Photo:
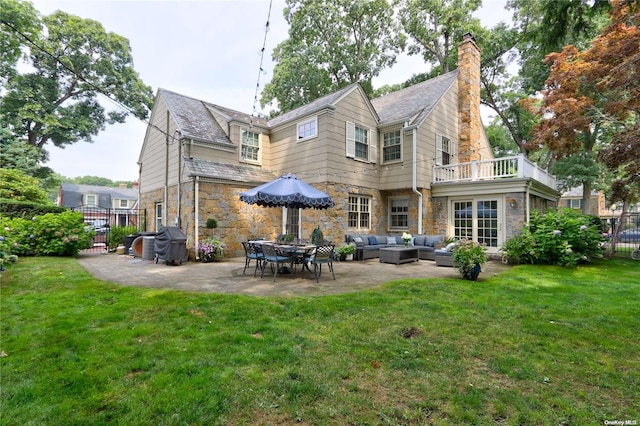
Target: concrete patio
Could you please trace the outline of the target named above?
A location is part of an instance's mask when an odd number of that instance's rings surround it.
[[[119,255],[112,253],[83,253],[78,256],[79,263],[96,278],[124,285],[141,287],[215,293],[277,296],[298,295],[316,296],[352,292],[376,287],[391,280],[411,278],[446,278],[461,279],[459,272],[455,268],[435,266],[435,262],[426,260],[397,265],[382,263],[377,259],[362,261],[334,262],[335,282],[328,268],[324,267],[318,284],[313,274],[307,271],[278,276],[275,284],[266,269],[264,278],[253,277],[254,263],[243,275],[244,257],[227,258],[220,262],[209,263],[187,262],[179,266],[167,265],[126,255]],[[489,277],[510,268],[498,261],[490,261],[485,264],[476,285]]]

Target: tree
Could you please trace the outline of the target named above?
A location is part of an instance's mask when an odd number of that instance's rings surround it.
[[[45,191],[39,188],[39,183],[37,179],[27,175],[22,171],[15,169],[8,169],[0,168],[0,199],[8,199],[16,201],[26,201],[48,205],[52,204]]]
[[[2,19],[3,33],[11,33],[14,40],[20,40],[21,48],[29,51],[28,62],[35,70],[20,73],[16,68],[15,57],[2,58],[2,68],[12,68],[13,74],[6,84],[6,92],[0,100],[0,118],[15,136],[42,150],[48,142],[60,148],[82,140],[88,142],[109,124],[124,122],[129,112],[142,119],[147,118],[153,98],[151,88],[143,84],[134,68],[128,40],[114,33],[106,32],[100,23],[58,11],[38,22],[18,22],[13,15]],[[99,93],[106,94],[113,100],[127,108],[119,107],[107,112],[98,97]],[[41,25],[45,29],[39,33],[24,33],[21,28]],[[12,0],[2,0],[3,4],[17,4]]]
[[[408,54],[421,54],[427,64],[435,68],[435,75],[449,72],[455,66],[457,55],[457,46],[462,39],[462,35],[468,32],[477,33],[477,29],[481,27],[478,19],[472,17],[472,13],[476,11],[482,4],[482,0],[396,0],[394,6],[398,8],[399,20],[402,27],[412,41],[408,47]]]
[[[270,102],[277,101],[280,112],[291,110],[355,82],[360,82],[367,93],[371,92],[371,80],[385,68],[393,64],[397,55],[404,46],[403,37],[398,34],[393,19],[393,10],[385,0],[358,1],[344,0],[334,0],[322,2],[315,0],[287,0],[284,16],[289,24],[289,37],[275,48],[272,56],[276,64],[273,77],[262,92],[261,103],[263,107]]]
[[[0,52],[2,52],[2,58],[0,61],[0,84],[4,85],[6,81],[16,74],[15,66],[23,55],[24,38],[17,31],[30,38],[37,38],[40,32],[39,17],[37,12],[31,3],[15,0],[0,0],[0,20],[3,25],[0,25]],[[12,24],[13,28],[10,27],[4,22]]]
[[[588,212],[591,189],[600,174],[602,164],[598,162],[598,157],[614,175],[614,189],[611,199],[625,201],[638,198],[638,189],[640,185],[640,171],[637,161],[640,156],[640,33],[638,26],[640,19],[640,4],[636,1],[613,1],[610,23],[585,52],[580,52],[574,45],[566,46],[562,52],[548,55],[547,61],[552,64],[541,112],[544,118],[536,129],[534,144],[543,143],[560,161],[556,171],[562,173],[568,183],[583,181],[583,212]]]

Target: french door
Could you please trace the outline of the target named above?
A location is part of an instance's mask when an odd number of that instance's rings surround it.
[[[498,248],[502,241],[501,228],[500,230],[501,216],[500,210],[501,202],[497,199],[483,199],[476,198],[465,200],[457,200],[452,202],[452,214],[453,236],[458,239],[469,239],[488,246]]]

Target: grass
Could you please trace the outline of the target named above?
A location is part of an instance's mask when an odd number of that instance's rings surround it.
[[[603,425],[605,420],[640,420],[640,352],[640,267],[636,261],[617,259],[571,269],[521,265],[481,283],[460,280],[422,279],[395,281],[373,290],[327,297],[256,297],[193,293],[124,287],[92,278],[74,259],[33,258],[21,260],[2,275],[0,310],[2,319],[0,348],[2,425],[80,425],[93,424],[216,425],[283,424],[326,425],[405,424]]]

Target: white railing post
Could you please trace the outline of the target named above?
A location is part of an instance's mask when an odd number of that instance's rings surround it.
[[[524,176],[525,164],[525,157],[523,153],[519,153],[521,154],[518,154],[518,166],[517,175],[519,178],[526,177]]]

